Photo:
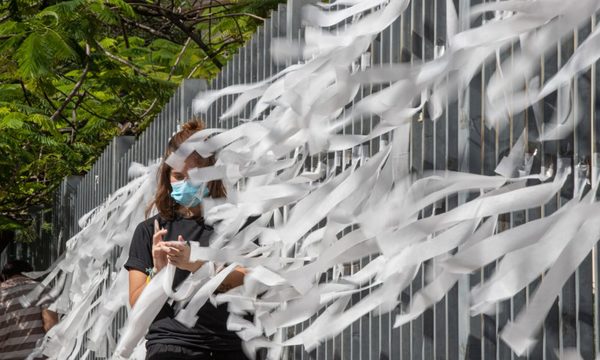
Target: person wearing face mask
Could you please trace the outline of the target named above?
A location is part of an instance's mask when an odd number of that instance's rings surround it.
[[[175,290],[189,275],[202,267],[205,263],[201,261],[190,262],[190,248],[186,241],[196,241],[202,246],[208,246],[213,228],[203,222],[202,200],[207,197],[216,198],[225,197],[225,190],[221,181],[212,181],[205,184],[192,183],[188,176],[188,169],[210,166],[215,163],[214,155],[206,159],[194,152],[186,159],[184,168],[178,172],[163,161],[191,136],[204,128],[203,122],[196,120],[191,120],[183,125],[181,130],[171,138],[159,169],[157,194],[147,211],[147,219],[138,225],[133,236],[128,259],[124,266],[129,272],[129,303],[133,306],[147,283],[170,262],[177,267],[172,285]],[[163,307],[150,326],[146,338],[146,360],[170,359],[247,360],[241,348],[241,340],[235,333],[228,330],[226,324],[228,316],[227,303],[215,307],[209,301],[198,311],[196,325],[190,328],[178,322],[175,318],[175,309],[177,304],[168,302]],[[228,275],[216,292],[224,292],[242,284],[245,272],[243,268],[239,268]],[[156,216],[148,217],[154,207],[157,211]]]

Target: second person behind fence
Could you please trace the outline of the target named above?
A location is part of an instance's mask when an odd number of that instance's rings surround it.
[[[204,158],[194,152],[185,160],[185,166],[181,171],[177,171],[165,163],[168,156],[175,151],[191,136],[204,128],[203,122],[192,120],[183,125],[182,130],[176,133],[170,140],[158,173],[158,189],[152,205],[159,213],[138,224],[133,236],[128,260],[125,265],[129,272],[129,302],[133,305],[152,276],[163,269],[170,262],[177,267],[173,283],[173,289],[182,283],[191,272],[195,272],[205,264],[201,261],[190,262],[190,248],[185,241],[196,241],[202,246],[207,246],[213,229],[204,222],[202,200],[206,196],[214,198],[225,197],[225,191],[221,181],[212,181],[203,186],[196,186],[191,184],[188,177],[188,170],[197,167],[205,167],[214,164],[214,157]],[[194,327],[189,328],[175,320],[175,304],[165,304],[151,325],[146,336],[147,360],[166,359],[173,360],[184,359],[216,359],[241,360],[246,358],[242,351],[241,340],[235,333],[228,330],[226,324],[228,316],[227,305],[223,304],[216,307],[208,302],[197,312],[198,319]],[[242,284],[245,272],[241,267],[229,274],[217,291],[222,292]]]

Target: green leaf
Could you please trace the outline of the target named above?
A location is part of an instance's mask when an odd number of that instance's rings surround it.
[[[56,32],[50,30],[43,39],[46,46],[54,54],[54,59],[59,60],[75,59],[78,57],[78,53],[74,50],[62,36]]]
[[[151,51],[146,48],[138,47],[132,47],[128,49],[123,49],[118,53],[123,57],[131,57],[135,58],[143,56],[151,53]]]
[[[132,7],[126,1],[122,0],[108,0],[109,4],[115,5],[119,8],[127,15],[131,17],[136,17],[136,14]]]
[[[50,10],[46,8],[35,16],[38,18],[51,17],[53,17],[55,20],[57,24],[59,21],[59,15],[54,11]]]
[[[41,12],[48,11],[53,12],[62,16],[73,16],[75,11],[77,10],[79,6],[85,3],[85,0],[72,0],[68,1],[63,1],[56,4],[47,7]]]
[[[17,51],[18,60],[20,73],[25,77],[35,78],[47,74],[52,62],[52,52],[47,47],[42,36],[38,33],[33,32],[23,42]]]
[[[142,38],[135,36],[130,36],[128,40],[130,44],[130,46],[135,47],[143,47],[147,46],[146,43],[146,41]]]
[[[90,9],[93,12],[95,17],[102,22],[108,24],[113,25],[117,25],[119,21],[118,22],[118,17],[116,14],[101,3],[93,3],[90,5]]]
[[[104,48],[108,50],[117,46],[118,42],[116,39],[107,37],[99,41],[99,44]]]
[[[0,120],[0,129],[20,129],[23,127],[26,117],[24,114],[20,113],[10,113],[2,118],[2,120]]]
[[[50,133],[54,136],[60,136],[56,129],[56,125],[51,121],[49,116],[42,114],[31,114],[27,117],[27,121],[28,121],[37,125],[43,130]]]
[[[8,100],[9,99],[20,99],[23,95],[20,84],[0,84],[0,99]]]
[[[9,20],[8,21],[1,23],[0,24],[0,35],[16,34],[22,32],[25,28],[23,23]]]
[[[15,35],[10,37],[10,39],[0,42],[0,51],[3,55],[12,54],[14,53],[15,49],[19,47],[22,41],[24,36],[22,35]]]

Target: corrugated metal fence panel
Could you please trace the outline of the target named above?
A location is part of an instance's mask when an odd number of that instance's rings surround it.
[[[595,65],[572,83],[573,91],[582,98],[583,120],[568,139],[541,144],[533,142],[537,135],[535,120],[531,111],[511,116],[509,130],[501,132],[485,127],[485,85],[496,68],[496,62],[485,64],[466,91],[458,95],[458,100],[449,103],[443,116],[433,123],[426,111],[414,117],[411,123],[411,169],[417,176],[431,169],[465,171],[489,175],[525,129],[531,147],[537,147],[540,153],[532,171],[538,171],[542,165],[548,167],[561,157],[575,164],[599,165],[594,155],[597,150],[596,88],[597,76]],[[299,347],[290,348],[284,356],[289,359],[484,359],[518,359],[499,338],[499,330],[527,304],[539,281],[522,291],[514,298],[499,304],[492,314],[469,317],[468,291],[493,273],[497,264],[492,264],[479,273],[464,278],[434,307],[412,322],[399,328],[392,328],[394,318],[402,309],[381,316],[367,315],[310,354]],[[127,170],[132,162],[148,163],[159,158],[168,139],[191,114],[191,99],[204,86],[198,81],[186,81],[144,133],[131,145],[132,139],[115,139],[86,176],[75,186],[72,181],[63,183],[56,200],[54,226],[61,228],[52,234],[55,239],[62,233],[62,243],[78,231],[77,219],[101,203],[112,192],[127,183]],[[567,284],[547,318],[538,343],[524,359],[554,359],[560,357],[565,348],[576,347],[584,358],[593,358],[598,352],[599,299],[593,286],[598,274],[598,252],[596,247]],[[399,19],[374,40],[370,49],[355,65],[362,68],[396,62],[418,62],[432,59],[446,46],[446,1],[418,0],[412,2]],[[300,0],[290,0],[287,5],[281,5],[209,85],[208,89],[220,89],[229,85],[259,81],[274,75],[287,65],[274,63],[269,53],[273,38],[297,38],[303,36],[300,24]],[[540,80],[548,80],[568,58],[580,41],[596,27],[595,14],[588,25],[560,43],[555,51],[541,59]],[[573,177],[550,204],[543,207],[502,215],[499,223],[502,230],[552,213],[573,195]],[[336,163],[338,172],[347,167],[359,155],[370,156],[379,151],[380,146],[394,140],[388,133],[350,151],[320,156],[329,167]],[[208,127],[229,128],[239,125],[239,118],[222,120],[218,119],[236,99],[231,95],[218,100],[210,107],[205,119]],[[429,262],[422,267],[409,289],[401,294],[403,307],[409,303],[414,293],[424,286],[429,271],[435,271],[436,262]],[[449,210],[469,199],[466,195],[452,196],[420,213],[423,217]],[[343,133],[366,134],[377,124],[378,118],[365,116],[360,123],[345,128]],[[486,0],[454,0],[460,15],[467,14],[469,8]],[[371,259],[343,265],[344,273],[355,273]],[[356,100],[380,90],[379,86],[364,86]],[[544,119],[552,119],[553,103],[548,101],[543,105]],[[309,325],[309,321],[286,330],[285,335],[291,336]],[[518,50],[518,43],[500,54],[500,61]],[[126,315],[123,310],[116,319],[115,329],[124,323]],[[319,155],[306,160],[306,167],[315,168]],[[461,24],[462,30],[486,20],[480,16],[471,24]],[[239,115],[243,120],[251,117],[251,105]],[[353,305],[366,295],[368,291],[353,297]],[[119,254],[114,252],[113,264]],[[331,271],[323,276],[332,277]]]

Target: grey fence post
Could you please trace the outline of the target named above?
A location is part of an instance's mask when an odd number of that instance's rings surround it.
[[[315,1],[289,0],[288,0],[287,5],[286,12],[287,17],[286,28],[286,37],[289,41],[293,40],[297,40],[299,36],[299,29],[301,28],[302,10],[302,5],[317,2]]]
[[[464,359],[467,354],[468,340],[470,332],[470,323],[471,319],[470,315],[469,302],[470,283],[468,275],[464,275],[458,282],[458,300],[457,304],[458,326],[458,350],[460,359]],[[470,172],[469,157],[469,99],[469,87],[467,87],[462,97],[459,94],[457,119],[458,123],[458,149],[459,171]],[[471,4],[471,0],[459,0],[458,13],[464,15],[469,12]],[[458,206],[467,201],[465,194],[459,194]],[[465,30],[469,27],[468,23],[459,24],[461,30]]]
[[[83,177],[81,176],[68,176],[63,182],[60,189],[59,212],[53,216],[57,217],[58,233],[54,233],[54,238],[57,239],[56,250],[58,255],[64,251],[64,247],[67,240],[76,233],[76,224],[77,220],[75,214],[74,199],[76,195],[78,187]]]
[[[111,193],[115,191],[120,187],[119,182],[119,163],[123,157],[134,143],[136,138],[133,136],[119,136],[114,139],[112,143],[114,156],[112,157],[111,172],[111,183],[110,188]]]
[[[180,88],[181,94],[180,99],[180,103],[178,104],[180,111],[179,110],[180,117],[177,121],[181,123],[187,121],[188,109],[191,107],[192,101],[196,95],[200,92],[208,89],[207,82],[202,79],[187,79],[182,82]]]

